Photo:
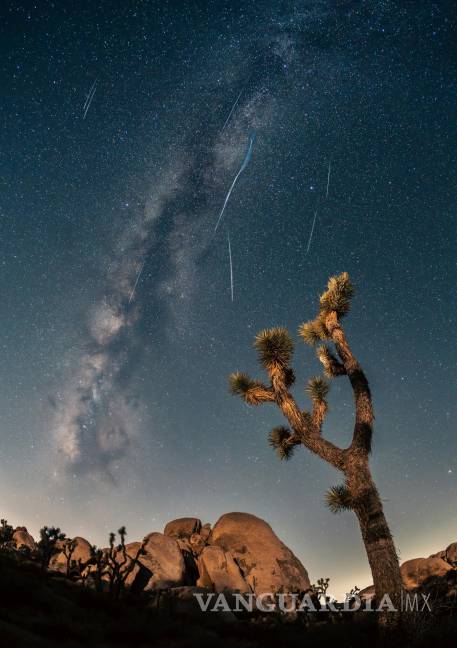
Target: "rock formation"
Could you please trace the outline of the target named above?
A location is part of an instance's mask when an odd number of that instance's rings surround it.
[[[400,569],[405,588],[409,591],[414,590],[422,585],[429,579],[436,577],[440,578],[445,576],[449,571],[457,569],[457,542],[449,544],[447,548],[439,551],[426,558],[422,557],[408,560],[401,564]],[[373,586],[369,586],[360,592],[362,598],[372,598],[374,594]]]
[[[444,554],[443,559],[449,564],[453,567],[457,567],[457,542],[453,542],[455,543],[451,543],[444,551]]]
[[[167,535],[154,532],[146,535],[147,541],[145,548],[145,555],[140,556],[140,563],[146,567],[152,575],[145,588],[146,590],[155,589],[163,589],[177,586],[185,584],[186,576],[186,567],[183,555],[175,539]],[[128,551],[129,555],[132,556],[135,554]]]
[[[73,539],[74,547],[70,557],[70,562],[73,562],[83,568],[87,565],[91,558],[91,546],[88,541],[81,537],[76,537]],[[68,557],[69,553],[64,550],[66,545],[68,546],[68,540],[61,540],[57,542],[57,546],[60,551],[54,554],[51,558],[49,566],[51,570],[63,573],[67,573]]]
[[[17,527],[14,532],[12,538],[15,548],[19,550],[24,547],[33,552],[36,548],[36,544],[33,537],[28,532],[26,527]]]
[[[229,551],[225,552],[221,547],[208,545],[204,548],[199,558],[198,563],[199,578],[196,585],[213,589],[217,592],[228,590],[244,592],[250,592],[251,589],[245,580],[238,565]]]
[[[306,591],[310,586],[307,571],[296,557],[279,539],[267,523],[254,515],[243,513],[230,513],[222,516],[213,528],[209,539],[211,545],[218,545],[233,556],[251,590],[257,594],[268,592],[297,592]]]
[[[181,518],[168,522],[164,529],[164,535],[179,538],[190,538],[194,534],[200,532],[202,525],[200,520],[196,518]]]
[[[141,542],[132,542],[125,545],[127,562],[120,548],[114,550],[114,559],[127,571],[125,587],[137,591],[148,591],[160,600],[165,589],[170,595],[178,592],[184,606],[191,605],[192,592],[199,591],[254,593],[258,595],[270,592],[305,592],[311,587],[306,569],[292,552],[276,535],[268,523],[252,514],[233,512],[221,516],[213,528],[196,518],[182,518],[170,521],[165,527],[164,533],[153,532],[145,536],[144,553],[138,556],[136,563],[129,569],[141,546]],[[434,579],[452,579],[457,571],[457,542],[454,542],[427,558],[415,558],[404,562],[400,569],[406,590],[414,590]],[[93,549],[88,541],[81,537],[59,540],[49,565],[49,570],[67,574],[69,548],[71,542],[71,562],[75,565],[76,577],[86,581],[97,572]],[[9,545],[11,549],[23,551],[33,558],[38,546],[25,527],[16,527]],[[362,599],[371,599],[374,595],[373,585],[359,592]],[[102,580],[109,581],[106,572]]]
[[[411,590],[415,589],[431,576],[443,576],[453,568],[441,558],[432,556],[427,558],[417,558],[406,561],[402,564],[400,569],[403,581],[406,589]]]
[[[296,557],[279,539],[267,523],[254,515],[243,513],[230,513],[222,516],[213,528],[208,523],[203,525],[198,518],[182,518],[170,521],[165,527],[164,533],[152,532],[145,537],[144,552],[127,575],[125,586],[136,590],[155,591],[182,588],[202,587],[216,592],[231,591],[263,593],[268,592],[298,592],[307,590],[310,586],[307,571]],[[96,567],[90,562],[93,556],[89,542],[77,536],[71,559],[82,568],[82,578],[95,573]],[[52,570],[67,573],[68,540],[60,541],[48,567]],[[15,533],[16,546],[27,545],[32,551],[36,548],[33,539],[24,528],[18,528]],[[133,560],[141,546],[141,542],[132,542],[125,545],[126,553],[129,559]],[[128,560],[123,568],[128,570],[130,564]],[[119,561],[126,561],[119,553]]]

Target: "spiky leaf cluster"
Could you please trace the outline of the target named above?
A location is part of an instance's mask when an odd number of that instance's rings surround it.
[[[251,383],[251,379],[245,373],[241,372],[234,372],[229,377],[229,388],[230,392],[234,395],[244,396],[248,389]]]
[[[310,379],[307,384],[306,391],[310,397],[314,401],[325,401],[327,395],[329,390],[329,385],[323,378],[319,376],[315,376]]]
[[[344,272],[339,275],[331,277],[328,282],[327,289],[322,295],[320,299],[320,307],[321,313],[328,313],[335,310],[339,318],[348,313],[350,306],[350,301],[353,295],[354,289],[347,272]]]
[[[245,396],[249,389],[253,387],[255,383],[247,374],[240,372],[235,372],[230,375],[229,380],[229,388],[232,394],[241,396]]]
[[[290,431],[287,427],[283,426],[279,426],[274,428],[271,432],[269,436],[269,442],[271,446],[275,449],[279,457],[283,460],[290,459],[293,454],[294,446],[289,442],[291,435]]]
[[[274,328],[262,330],[257,335],[254,342],[254,346],[258,352],[260,363],[268,370],[278,366],[284,369],[289,366],[293,353],[293,342],[287,329],[283,327],[274,327]]]
[[[299,334],[307,344],[311,346],[315,346],[318,342],[329,339],[329,335],[322,317],[318,316],[315,320],[310,321],[303,324],[299,327]]]
[[[348,490],[345,484],[333,486],[327,491],[325,496],[326,504],[330,510],[334,513],[338,513],[342,511],[352,509],[352,501]]]
[[[258,405],[269,398],[265,399],[265,393],[268,392],[267,388],[259,381],[251,379],[248,375],[241,372],[237,372],[230,375],[229,380],[229,389],[232,394],[241,396],[249,405]]]

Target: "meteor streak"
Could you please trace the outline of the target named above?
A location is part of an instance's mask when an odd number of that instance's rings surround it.
[[[89,100],[91,94],[96,84],[97,80],[98,79],[95,79],[90,89],[88,95],[87,93],[86,99],[84,104],[83,109],[85,109]]]
[[[326,193],[326,200],[328,197],[329,191],[329,187],[331,168],[331,160],[329,161],[328,170],[327,182]]]
[[[308,242],[306,254],[309,252],[313,235],[315,224],[317,216],[317,209],[314,214],[314,217],[310,234]]]
[[[238,95],[236,100],[233,105],[223,126],[221,130],[221,134],[223,132],[226,126],[230,119],[232,114],[234,111],[243,92],[244,88],[242,88],[242,89]]]
[[[93,83],[87,96],[83,108],[84,113],[83,117],[83,121],[85,119],[95,94],[97,87],[96,88],[97,79],[95,79],[94,83]]]
[[[234,292],[233,271],[232,259],[231,250],[231,246],[230,237],[229,233],[227,234],[228,242],[229,261],[230,267],[230,276],[231,296],[231,300],[233,303],[234,299]]]
[[[128,303],[130,304],[134,295],[137,285],[143,270],[145,263],[145,261],[143,261],[143,262],[140,269],[138,274],[134,285],[130,294],[129,300]]]
[[[215,227],[214,231],[215,233],[217,229],[221,220],[227,204],[234,187],[239,177],[249,163],[252,156],[253,145],[255,138],[255,133],[250,138],[249,147],[244,160],[231,185],[226,197],[221,211]]]

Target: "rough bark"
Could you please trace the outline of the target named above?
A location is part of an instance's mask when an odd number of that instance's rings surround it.
[[[352,452],[348,457],[347,467],[345,471],[346,483],[360,527],[367,556],[370,565],[377,600],[381,601],[384,595],[388,594],[396,608],[400,607],[403,587],[398,558],[394,544],[384,513],[381,501],[370,472],[367,459],[362,456],[356,457]]]

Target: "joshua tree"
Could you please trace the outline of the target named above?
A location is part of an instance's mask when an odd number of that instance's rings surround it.
[[[40,539],[37,546],[38,548],[38,552],[41,562],[41,566],[43,570],[48,566],[50,561],[56,550],[57,542],[65,539],[65,533],[61,532],[60,528],[50,527],[45,526],[40,529]]]
[[[372,478],[369,466],[373,421],[372,399],[367,379],[361,366],[350,348],[341,321],[349,310],[353,289],[347,272],[330,278],[327,289],[320,298],[320,308],[316,318],[300,327],[299,333],[306,343],[314,346],[321,341],[333,343],[336,355],[326,343],[317,347],[317,355],[328,378],[347,376],[352,387],[355,404],[355,423],[351,444],[346,448],[339,448],[322,436],[322,427],[327,411],[327,396],[329,385],[323,377],[314,377],[309,380],[306,390],[311,400],[311,411],[301,410],[290,391],[295,379],[290,363],[293,355],[293,342],[286,328],[275,328],[261,331],[255,338],[254,346],[258,352],[260,365],[268,372],[270,384],[265,384],[240,372],[230,375],[230,388],[232,393],[241,396],[249,405],[258,405],[265,402],[276,403],[291,427],[276,427],[270,434],[270,442],[282,459],[289,459],[297,446],[302,445],[344,474],[344,484],[332,487],[326,496],[328,506],[334,512],[351,509],[357,516],[372,573],[376,596],[380,600],[387,593],[394,603],[399,601],[403,587],[396,551],[383,510],[381,500]]]
[[[101,549],[96,547],[96,545],[91,545],[91,557],[90,564],[95,567],[94,574],[95,582],[95,586],[96,590],[100,592],[103,591],[103,577],[105,573],[107,566],[107,562],[104,551]]]
[[[109,594],[117,600],[125,590],[125,584],[129,575],[139,563],[140,556],[146,554],[145,547],[148,539],[144,538],[136,553],[133,557],[129,556],[125,544],[126,530],[124,526],[117,531],[120,537],[120,543],[116,548],[115,544],[116,536],[112,531],[109,536],[109,548],[105,550],[98,549],[94,546],[92,549],[93,563],[96,567],[96,586],[99,591],[103,591],[103,582],[107,581]]]
[[[77,545],[76,539],[67,538],[62,548],[62,551],[67,561],[66,573],[67,577],[70,577],[72,570],[78,567],[78,576],[80,576],[81,569],[80,568],[80,560],[79,563],[79,567],[77,562],[73,559],[73,555],[76,549]]]
[[[327,600],[327,593],[329,586],[330,578],[321,578],[317,580],[317,584],[312,584],[311,587],[312,592],[320,599],[323,598],[324,602],[328,601]]]
[[[0,545],[4,545],[12,540],[13,536],[13,526],[9,525],[6,519],[0,519]]]
[[[350,592],[346,593],[345,600],[345,602],[353,605],[356,600],[356,596],[358,599],[361,591],[361,589],[355,585],[350,591]]]

